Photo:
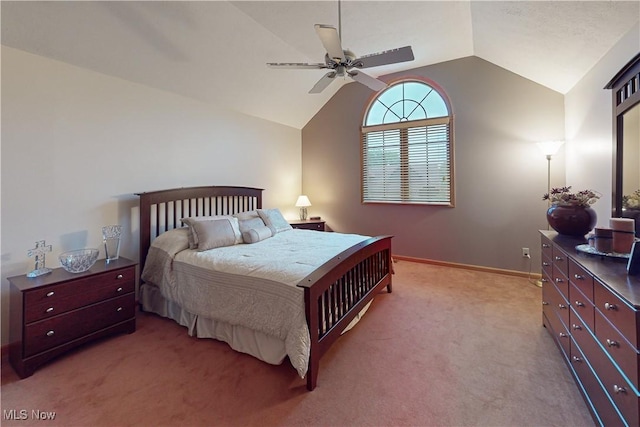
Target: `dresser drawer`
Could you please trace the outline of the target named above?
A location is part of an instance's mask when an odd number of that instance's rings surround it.
[[[549,332],[550,332],[557,344],[561,347],[566,359],[569,359],[571,352],[571,338],[568,331],[565,326],[562,322],[554,312],[545,312],[544,315],[548,322],[547,324]]]
[[[543,236],[542,235],[541,242],[541,254],[547,257],[550,261],[552,258],[552,245],[551,241],[547,238]]]
[[[135,295],[132,293],[79,309],[71,311],[61,315],[29,324],[25,327],[24,346],[24,356],[28,357],[35,354],[117,323],[135,317]]]
[[[639,410],[640,399],[632,387],[604,351],[600,350],[586,355],[597,376],[600,380],[603,387],[615,405],[619,410],[629,425],[637,425]]]
[[[568,278],[570,282],[578,288],[591,303],[594,299],[593,292],[594,294],[594,280],[592,275],[574,261],[575,260],[570,259],[568,264],[569,272]]]
[[[617,329],[613,327],[607,319],[598,311],[595,318],[596,322],[595,332],[598,340],[627,376],[632,381],[634,386],[638,389],[638,368],[640,361],[640,356],[635,348],[631,346],[625,338],[619,333]]]
[[[79,289],[92,288],[125,282],[133,282],[135,285],[135,266],[127,268],[109,271],[69,281],[64,283],[40,287],[25,292],[25,306],[53,303],[61,299],[67,299],[75,296],[80,292]]]
[[[637,348],[639,344],[637,322],[638,324],[638,312],[624,302],[610,291],[602,284],[597,280],[595,280],[594,287],[594,303],[596,307],[622,335],[624,335],[633,347]]]
[[[551,257],[543,253],[542,256],[542,263],[541,261],[542,268],[542,272],[550,277],[554,276],[553,275],[553,269],[551,259]]]
[[[29,323],[39,320],[52,317],[77,308],[129,293],[135,291],[135,280],[120,280],[98,283],[83,283],[81,290],[74,295],[68,296],[63,298],[58,296],[44,303],[31,305],[25,308],[25,323]]]
[[[573,341],[571,348],[572,353],[570,363],[580,383],[584,389],[589,391],[588,399],[596,410],[601,421],[604,426],[619,426],[624,424],[608,397],[594,373],[589,363],[587,355],[582,353],[581,349],[579,348],[580,344]]]
[[[543,311],[552,321],[552,318],[559,318],[565,326],[569,324],[569,305],[567,302],[555,286],[551,283],[543,283]]]
[[[569,286],[569,301],[572,308],[582,320],[589,329],[594,330],[595,323],[594,316],[594,305],[572,282]]]
[[[569,282],[567,277],[565,273],[563,273],[561,269],[554,263],[553,268],[553,275],[552,277],[554,285],[555,285],[568,302],[569,296]]]
[[[565,252],[556,246],[552,246],[552,260],[554,267],[556,267],[562,272],[564,276],[568,276],[568,258]]]

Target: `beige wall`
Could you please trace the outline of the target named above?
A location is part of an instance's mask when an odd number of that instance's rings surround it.
[[[567,168],[567,182],[578,188],[592,188],[602,192],[603,196],[594,206],[598,216],[598,226],[608,227],[612,206],[612,157],[613,139],[612,92],[603,88],[624,65],[640,51],[640,26],[636,24],[612,49],[565,95]]]
[[[281,208],[286,215],[294,217],[298,214],[294,205],[301,188],[301,131],[296,129],[222,109],[216,109],[193,100],[2,46],[1,248],[2,272],[2,345],[8,342],[8,277],[33,270],[34,260],[27,257],[27,252],[38,239],[53,245],[53,252],[47,256],[47,267],[58,267],[57,255],[66,250],[89,247],[101,247],[101,226],[121,223],[126,228],[121,255],[137,259],[138,232],[136,192],[195,185],[239,185],[265,188],[264,206]]]
[[[452,103],[454,114],[456,207],[380,205],[360,204],[360,151],[359,129],[371,92],[364,86],[354,83],[344,86],[304,128],[302,133],[303,175],[303,190],[311,199],[310,215],[321,215],[335,231],[394,235],[393,252],[398,255],[522,271],[529,271],[529,261],[521,257],[521,247],[531,247],[533,272],[539,270],[539,230],[547,227],[545,213],[547,204],[540,199],[547,189],[547,161],[535,145],[536,141],[564,138],[564,116],[562,95],[476,57],[475,56],[408,71],[405,76],[417,75],[428,77],[444,88]],[[562,150],[553,161],[553,186],[564,184],[564,158]]]

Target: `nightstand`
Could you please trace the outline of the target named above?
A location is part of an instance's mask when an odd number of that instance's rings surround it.
[[[289,222],[292,227],[296,229],[305,229],[321,231],[325,231],[325,221],[321,220],[291,220]]]
[[[70,273],[61,268],[54,269],[51,273],[34,278],[29,278],[25,275],[10,277],[10,350],[9,355],[11,364],[21,378],[31,376],[38,367],[73,348],[90,341],[117,333],[132,333],[136,330],[135,317],[135,292],[136,262],[121,257],[107,264],[104,259],[98,261],[88,271],[81,273]]]

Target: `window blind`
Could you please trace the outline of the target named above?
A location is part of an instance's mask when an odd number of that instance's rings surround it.
[[[363,202],[420,203],[450,205],[452,200],[451,193],[451,162],[450,117],[439,118],[362,127],[362,186]]]

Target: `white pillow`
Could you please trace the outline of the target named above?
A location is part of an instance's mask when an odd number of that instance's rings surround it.
[[[198,221],[194,222],[192,229],[194,237],[198,242],[198,251],[202,251],[227,246],[232,246],[236,244],[236,236],[233,221],[237,222],[236,218],[227,218],[223,219],[215,219]]]
[[[245,243],[255,243],[264,240],[273,236],[272,232],[270,228],[264,225],[260,227],[252,228],[242,233],[243,239]]]
[[[258,214],[257,210],[247,211],[232,215],[237,218],[239,222],[239,229],[242,234],[252,229],[260,228],[265,226],[264,222]]]
[[[292,227],[286,220],[282,215],[279,209],[258,209],[257,211],[259,215],[262,219],[267,227],[271,229],[273,236],[279,232],[287,231],[292,229]]]
[[[188,226],[189,231],[188,236],[190,249],[198,249],[198,239],[197,235],[193,231],[193,227],[196,222],[214,220],[227,219],[231,221],[231,226],[233,227],[235,238],[235,243],[241,243],[243,242],[241,233],[239,227],[238,219],[231,216],[204,216],[202,217],[196,217],[182,218],[181,221]]]

